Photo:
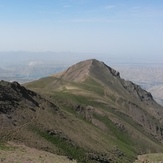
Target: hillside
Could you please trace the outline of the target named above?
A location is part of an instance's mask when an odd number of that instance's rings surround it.
[[[9,153],[13,155],[17,155],[17,160],[14,160],[15,162],[20,161],[19,158],[26,160],[24,159],[38,159],[40,151],[47,151],[62,156],[66,156],[69,162],[75,162],[72,160],[76,160],[79,162],[107,162],[110,160],[119,160],[118,155],[122,155],[121,151],[115,146],[111,145],[112,146],[108,147],[106,136],[107,133],[101,134],[101,130],[93,126],[87,121],[81,117],[77,117],[59,108],[54,104],[36,93],[25,88],[21,86],[16,82],[11,83],[3,81],[0,82],[0,121],[1,125],[0,136],[1,137],[0,144],[0,149],[2,150],[0,156],[1,161],[6,162],[4,161],[10,160]],[[14,148],[14,152],[8,148],[7,141],[13,142],[17,144],[24,144],[25,146],[31,147],[26,150],[26,147],[25,148],[26,154],[21,154],[22,149],[20,148],[11,147],[11,149]],[[39,154],[34,158],[32,154],[29,158],[28,154],[35,148],[39,150],[35,152]],[[54,160],[59,158],[54,155],[53,154],[53,162]],[[101,138],[105,140],[101,142]],[[125,156],[122,160],[126,160]],[[60,158],[59,159],[64,160]]]
[[[139,154],[154,152],[162,152],[163,150],[162,144],[163,128],[163,108],[155,102],[151,94],[143,89],[139,86],[129,81],[126,81],[120,77],[120,73],[108,66],[104,63],[94,59],[83,61],[72,66],[63,72],[26,84],[25,87],[26,87],[47,97],[49,101],[56,104],[65,115],[70,117],[65,119],[66,125],[64,129],[62,125],[62,132],[66,135],[79,147],[89,152],[89,157],[92,161],[101,162],[105,160],[109,162],[132,162],[136,157]],[[70,122],[69,118],[75,121]]]
[[[23,144],[17,144],[12,142],[8,142],[5,147],[1,148],[0,149],[0,162],[3,163],[19,163],[17,162],[26,163],[49,163],[53,162],[58,163],[76,163],[76,161],[75,160],[71,160],[64,156],[60,156],[52,153],[41,150],[40,150],[26,146]]]

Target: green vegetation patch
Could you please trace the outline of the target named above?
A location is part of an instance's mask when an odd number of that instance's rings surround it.
[[[0,143],[0,150],[5,150],[9,148],[3,143]]]
[[[33,88],[43,88],[47,86],[47,83],[51,83],[54,79],[51,77],[45,77],[47,78],[43,78],[30,83],[24,84],[28,86],[26,87]]]
[[[53,144],[59,149],[59,153],[67,156],[70,158],[77,160],[79,162],[87,162],[86,151],[82,148],[72,144],[72,143],[56,135],[50,135],[49,133],[41,131],[42,130],[35,129],[35,130],[37,133],[39,135]]]
[[[16,148],[11,146],[12,145],[6,145],[8,144],[4,142],[0,142],[0,150],[14,150]]]
[[[92,78],[87,78],[84,82],[80,83],[73,83],[75,84],[79,87],[83,89],[88,91],[97,93],[99,95],[103,96],[104,94],[104,87],[102,85]]]
[[[124,132],[117,128],[115,124],[106,116],[102,116],[95,114],[94,113],[94,117],[98,119],[98,120],[102,122],[107,126],[109,130],[108,129],[109,134],[113,135],[116,139],[114,140],[115,142],[113,143],[117,144],[118,147],[127,154],[128,157],[132,159],[135,157],[136,151],[133,147],[135,147],[135,143],[134,143],[126,132]]]

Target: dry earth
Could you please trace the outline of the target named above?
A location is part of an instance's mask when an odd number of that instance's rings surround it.
[[[8,142],[7,147],[8,148],[0,149],[0,163],[75,163],[77,162],[73,160],[69,160],[67,157],[63,156],[59,156],[48,152],[43,151],[28,147],[22,144],[17,144],[12,142]]]
[[[155,154],[151,154],[139,155],[138,158],[134,163],[163,163],[163,153],[153,153]]]

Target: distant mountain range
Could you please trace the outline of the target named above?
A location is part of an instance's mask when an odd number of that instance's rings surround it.
[[[130,163],[134,161],[139,154],[154,152],[163,152],[163,147],[162,143],[163,137],[163,107],[155,102],[151,94],[132,82],[122,79],[119,72],[106,65],[106,64],[95,59],[91,59],[77,63],[66,70],[60,73],[25,84],[24,87],[15,82],[11,83],[3,81],[0,82],[0,118],[1,128],[0,132],[1,140],[0,144],[10,141],[17,143],[22,143],[28,146],[50,152],[55,154],[67,156],[71,160],[75,160],[79,162],[102,163],[118,162],[121,163]]]

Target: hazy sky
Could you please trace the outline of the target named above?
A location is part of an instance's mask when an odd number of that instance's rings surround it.
[[[0,51],[15,51],[19,50],[34,51],[64,51],[96,53],[102,53],[115,55],[142,56],[163,56],[163,0],[0,0]]]

